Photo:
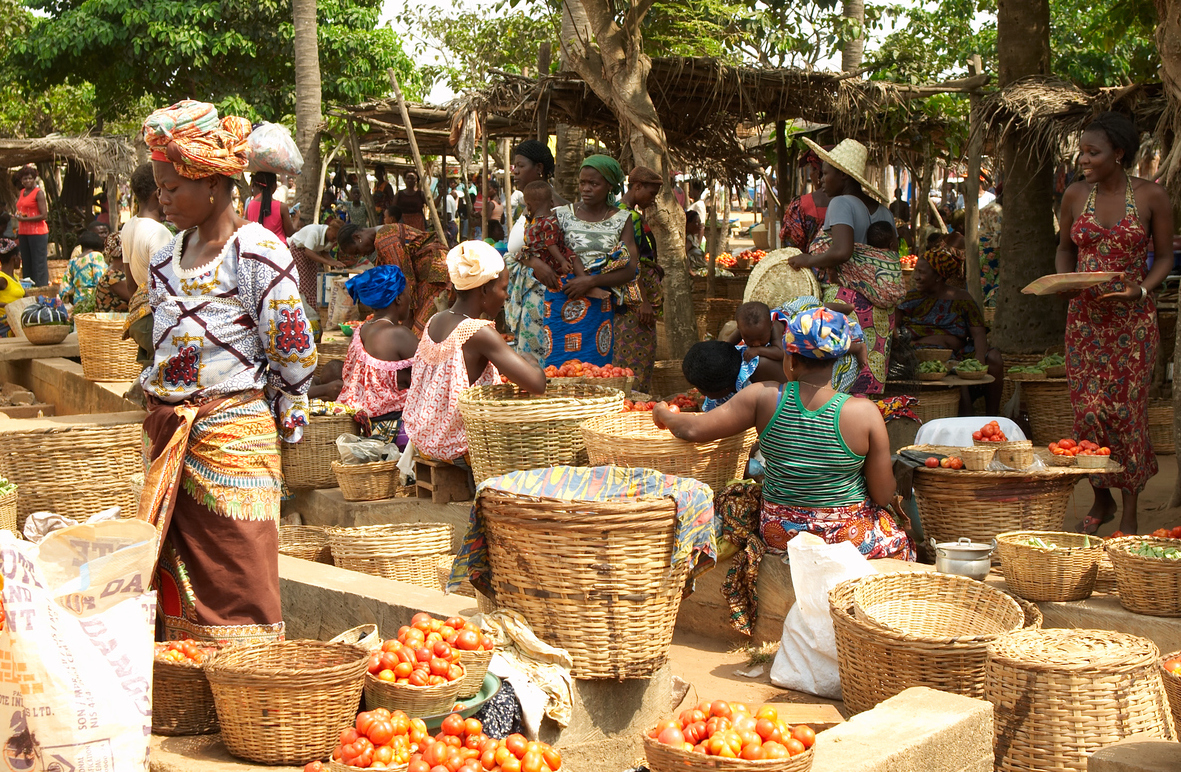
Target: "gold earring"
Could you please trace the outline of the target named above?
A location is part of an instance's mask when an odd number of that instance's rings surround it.
[[[212,204],[216,203],[215,202],[215,197],[212,195],[210,195],[209,199],[209,203]]]

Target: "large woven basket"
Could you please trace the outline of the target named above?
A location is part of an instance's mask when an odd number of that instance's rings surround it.
[[[366,650],[350,644],[300,640],[223,650],[205,667],[215,700],[223,744],[233,756],[267,765],[300,765],[329,757],[338,741],[340,731],[353,723],[360,702],[369,655]]]
[[[1175,452],[1174,427],[1173,422],[1174,412],[1171,402],[1163,400],[1151,401],[1148,408],[1148,422],[1149,434],[1154,451],[1158,454],[1171,454]]]
[[[1140,543],[1181,548],[1181,540],[1150,537],[1130,537],[1107,543],[1107,552],[1112,562],[1116,578],[1119,599],[1122,606],[1135,613],[1161,617],[1181,617],[1181,560],[1155,559],[1132,554],[1129,549]]]
[[[548,389],[545,396],[531,397],[522,393],[512,384],[469,388],[460,393],[459,404],[468,440],[471,465],[476,483],[510,472],[566,465],[576,466],[585,465],[587,457],[580,424],[588,418],[622,412],[624,394],[619,390],[585,384]]]
[[[279,529],[279,553],[304,560],[332,564],[332,559],[327,530],[320,526],[282,525]]]
[[[1029,417],[1033,444],[1044,446],[1073,435],[1074,415],[1067,382],[1063,381],[1031,382],[1022,385],[1023,400]]]
[[[837,585],[829,594],[830,614],[833,620],[843,703],[851,713],[863,712],[911,687],[920,686],[983,699],[983,678],[988,636],[963,639],[924,637],[891,631],[856,617],[854,612],[853,593],[858,580],[850,580]],[[1040,614],[1032,615],[1026,610],[1025,625],[1041,625]],[[948,577],[955,580],[974,582],[964,577]]]
[[[1164,669],[1164,662],[1173,658],[1181,658],[1181,650],[1163,656],[1160,661],[1160,673],[1169,702],[1175,728],[1181,734],[1181,674],[1172,673]]]
[[[1014,594],[1032,601],[1076,601],[1089,597],[1094,590],[1100,560],[1104,551],[1102,539],[1076,533],[1032,531],[1016,531],[997,535],[997,551],[1007,586]],[[1024,543],[1035,536],[1055,545],[1055,549],[1045,549]]]
[[[123,329],[128,315],[124,313],[101,312],[97,313],[82,313],[75,316],[83,374],[87,380],[101,382],[128,381],[138,378],[143,369],[137,361],[138,345],[132,340],[123,340]]]
[[[205,665],[191,662],[178,663],[155,660],[153,664],[152,705],[152,732],[159,735],[183,736],[215,733],[220,729],[213,695],[205,671]]]
[[[736,312],[742,301],[737,299],[713,297],[705,299],[703,313],[699,312],[697,317],[699,337],[717,338],[722,327],[728,322],[735,318]]]
[[[69,324],[43,324],[42,325],[22,326],[22,332],[29,343],[36,345],[51,345],[63,342],[72,330]]]
[[[753,429],[714,442],[692,443],[675,438],[668,430],[656,428],[650,412],[627,412],[591,419],[583,423],[582,431],[592,466],[612,465],[626,467],[655,469],[665,474],[696,479],[706,484],[715,492],[720,492],[730,480],[743,477],[749,451],[758,436]]]
[[[957,387],[946,389],[923,389],[918,395],[918,404],[912,408],[917,417],[924,423],[944,418],[956,417],[959,413],[960,397],[960,391]]]
[[[648,769],[653,772],[808,772],[813,766],[813,749],[809,749],[799,755],[785,759],[763,760],[752,761],[738,758],[727,758],[678,749],[661,743],[645,734],[643,738],[645,755]]]
[[[7,529],[18,536],[22,535],[18,529],[18,504],[17,506],[19,486],[14,488],[6,494],[0,495],[0,528]]]
[[[789,261],[792,256],[800,254],[793,246],[770,251],[752,270],[745,287],[743,295],[744,302],[760,301],[772,308],[776,308],[788,301],[804,295],[819,297],[820,293],[819,284],[812,270],[792,268]]]
[[[451,553],[452,525],[439,523],[407,523],[328,529],[328,536],[334,562],[338,567],[438,590],[437,566],[440,556]]]
[[[402,710],[411,718],[433,716],[450,712],[457,699],[463,679],[432,686],[414,686],[407,684],[399,684],[383,681],[368,673],[365,678],[364,689],[365,702],[368,709],[383,708],[391,711]]]
[[[635,380],[635,376],[614,376],[605,378],[590,378],[584,379],[583,384],[591,385],[621,390],[625,396],[630,394]]]
[[[670,567],[677,519],[676,506],[672,499],[651,497],[614,501],[575,501],[521,496],[503,492],[491,486],[482,489],[477,505],[485,523],[496,605],[522,613],[536,634],[550,644],[566,649],[573,658],[572,674],[579,678],[630,678],[650,676],[666,662],[689,562]]]
[[[952,349],[940,348],[915,348],[914,352],[917,360],[921,362],[926,361],[937,361],[945,364],[950,360],[953,353]]]
[[[133,493],[130,481],[134,469],[140,468],[143,449],[141,423],[93,425],[72,425],[65,423],[23,431],[6,431],[0,434],[0,476],[20,486],[17,501],[17,529],[23,531],[25,519],[33,512],[50,511],[80,522],[106,508],[118,505],[125,516],[135,515],[140,500]]]
[[[347,501],[373,501],[397,497],[402,489],[397,461],[383,461],[360,464],[342,464],[334,459],[329,466],[341,490],[342,497]]]
[[[692,387],[684,376],[682,369],[682,359],[655,361],[651,379],[650,392],[655,398],[664,399],[679,393],[688,392]]]
[[[964,536],[975,542],[988,543],[1000,533],[1023,530],[1055,531],[1062,527],[1070,495],[1078,479],[1075,474],[1065,472],[1018,476],[1008,473],[918,468],[913,475],[913,488],[925,535],[933,538],[938,542],[955,541]]]
[[[985,696],[994,705],[995,769],[1001,772],[1025,772],[1029,770],[1086,770],[1090,753],[1131,736],[1172,740],[1177,739],[1158,666],[1160,653],[1151,641],[1127,634],[1103,630],[1047,629],[1020,631],[998,639],[989,646],[985,675]]]
[[[311,416],[299,443],[282,443],[282,471],[288,487],[298,489],[316,489],[337,487],[337,480],[331,462],[339,457],[335,443],[340,434],[355,433],[356,424],[353,418],[347,415]]]
[[[857,583],[853,592],[854,612],[858,618],[895,632],[927,638],[963,640],[976,637],[990,638],[1022,628],[1025,623],[1025,612],[1009,595],[979,582],[963,582],[953,575],[930,572],[902,572],[870,576]]]

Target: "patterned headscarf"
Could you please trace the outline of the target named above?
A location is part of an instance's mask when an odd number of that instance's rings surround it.
[[[612,157],[600,154],[588,156],[583,162],[580,168],[592,168],[602,175],[610,187],[612,194],[617,195],[621,193],[625,175],[619,163]]]
[[[123,260],[123,252],[121,240],[121,235],[118,231],[109,234],[106,240],[103,252],[104,258],[108,261],[118,261]]]
[[[965,275],[964,256],[957,251],[941,243],[926,250],[920,258],[927,262],[936,273],[945,281],[949,281],[957,279],[963,279]]]
[[[0,255],[6,255],[18,249],[18,243],[12,239],[0,238]]]
[[[200,179],[216,175],[235,176],[245,169],[248,161],[246,152],[252,127],[247,119],[234,116],[219,119],[215,105],[184,99],[170,107],[155,111],[145,121],[143,127],[144,139],[150,150],[152,161],[171,162],[181,176],[191,179]]]
[[[785,326],[784,347],[787,352],[818,360],[839,358],[849,351],[852,341],[848,321],[845,315],[820,307],[802,311],[790,318]]]
[[[354,301],[375,310],[381,310],[393,305],[402,294],[406,286],[406,278],[399,266],[387,265],[373,267],[349,279],[345,286],[349,295]]]

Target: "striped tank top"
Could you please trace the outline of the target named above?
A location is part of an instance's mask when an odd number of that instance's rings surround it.
[[[838,393],[817,411],[808,411],[800,400],[798,383],[793,382],[783,385],[777,409],[759,438],[765,469],[763,496],[768,502],[795,507],[828,508],[859,504],[869,497],[863,471],[865,457],[850,451],[839,431],[840,412],[849,395]]]

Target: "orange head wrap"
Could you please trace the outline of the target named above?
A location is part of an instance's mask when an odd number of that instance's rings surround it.
[[[189,100],[183,100],[169,107],[155,111],[144,121],[143,137],[151,152],[152,160],[171,162],[181,176],[191,179],[200,179],[214,175],[233,176],[246,169],[248,140],[253,125],[247,119],[234,116],[219,119],[215,105]]]

